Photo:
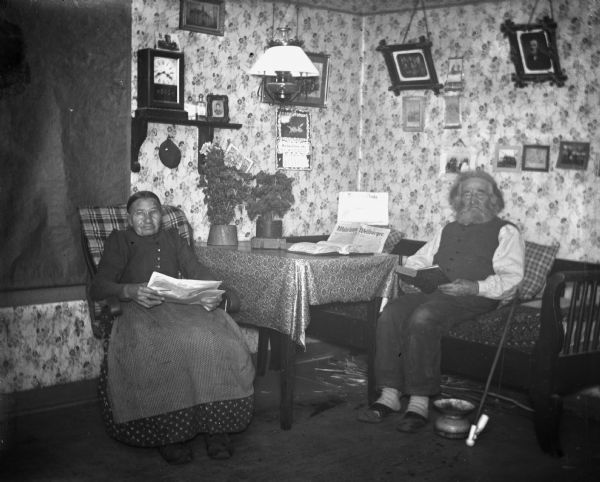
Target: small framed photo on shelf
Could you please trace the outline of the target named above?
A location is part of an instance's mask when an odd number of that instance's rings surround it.
[[[229,123],[229,116],[228,97],[225,95],[221,95],[207,94],[207,117],[210,122]]]
[[[539,145],[523,145],[522,162],[522,171],[530,171],[549,172],[549,146]]]
[[[461,127],[461,118],[460,99],[460,95],[444,95],[445,106],[444,129],[457,129]]]
[[[521,148],[518,146],[512,146],[499,144],[496,149],[496,156],[494,160],[494,167],[496,171],[516,172],[520,171],[521,157]]]
[[[225,6],[225,0],[180,0],[180,5],[179,28],[185,30],[213,35],[224,36],[224,30]]]
[[[424,125],[424,96],[410,96],[402,98],[402,109],[403,131],[415,131],[413,132],[423,131]]]
[[[584,142],[560,142],[559,151],[556,167],[565,169],[586,170],[588,165],[590,150],[590,143]]]

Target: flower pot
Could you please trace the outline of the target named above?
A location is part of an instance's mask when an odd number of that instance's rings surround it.
[[[263,238],[282,238],[282,220],[275,220],[269,221],[265,220],[261,217],[258,217],[256,224],[256,237]]]
[[[208,236],[207,243],[208,245],[229,246],[238,246],[237,229],[237,225],[211,225]]]

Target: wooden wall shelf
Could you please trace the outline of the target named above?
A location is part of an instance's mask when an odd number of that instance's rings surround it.
[[[140,148],[147,136],[147,131],[148,123],[155,123],[193,126],[198,128],[198,149],[206,142],[211,142],[214,137],[214,129],[240,129],[242,124],[218,122],[203,120],[193,120],[162,114],[158,115],[153,113],[149,113],[138,110],[132,119],[131,142],[131,171],[136,173],[140,171],[141,167],[138,159]]]

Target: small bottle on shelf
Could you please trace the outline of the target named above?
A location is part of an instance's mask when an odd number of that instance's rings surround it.
[[[204,95],[200,94],[198,97],[198,102],[196,108],[196,119],[198,120],[202,120],[206,119],[206,113],[207,115],[206,107],[206,103],[204,99]]]

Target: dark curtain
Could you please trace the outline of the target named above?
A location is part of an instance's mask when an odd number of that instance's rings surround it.
[[[63,286],[85,283],[86,271],[81,250],[77,206],[122,203],[130,192],[130,167],[131,3],[126,0],[10,0],[0,3],[1,34],[7,39],[0,39],[0,56],[3,73],[0,91],[0,290]],[[18,58],[19,34],[24,50],[20,67],[24,75],[11,75]]]

